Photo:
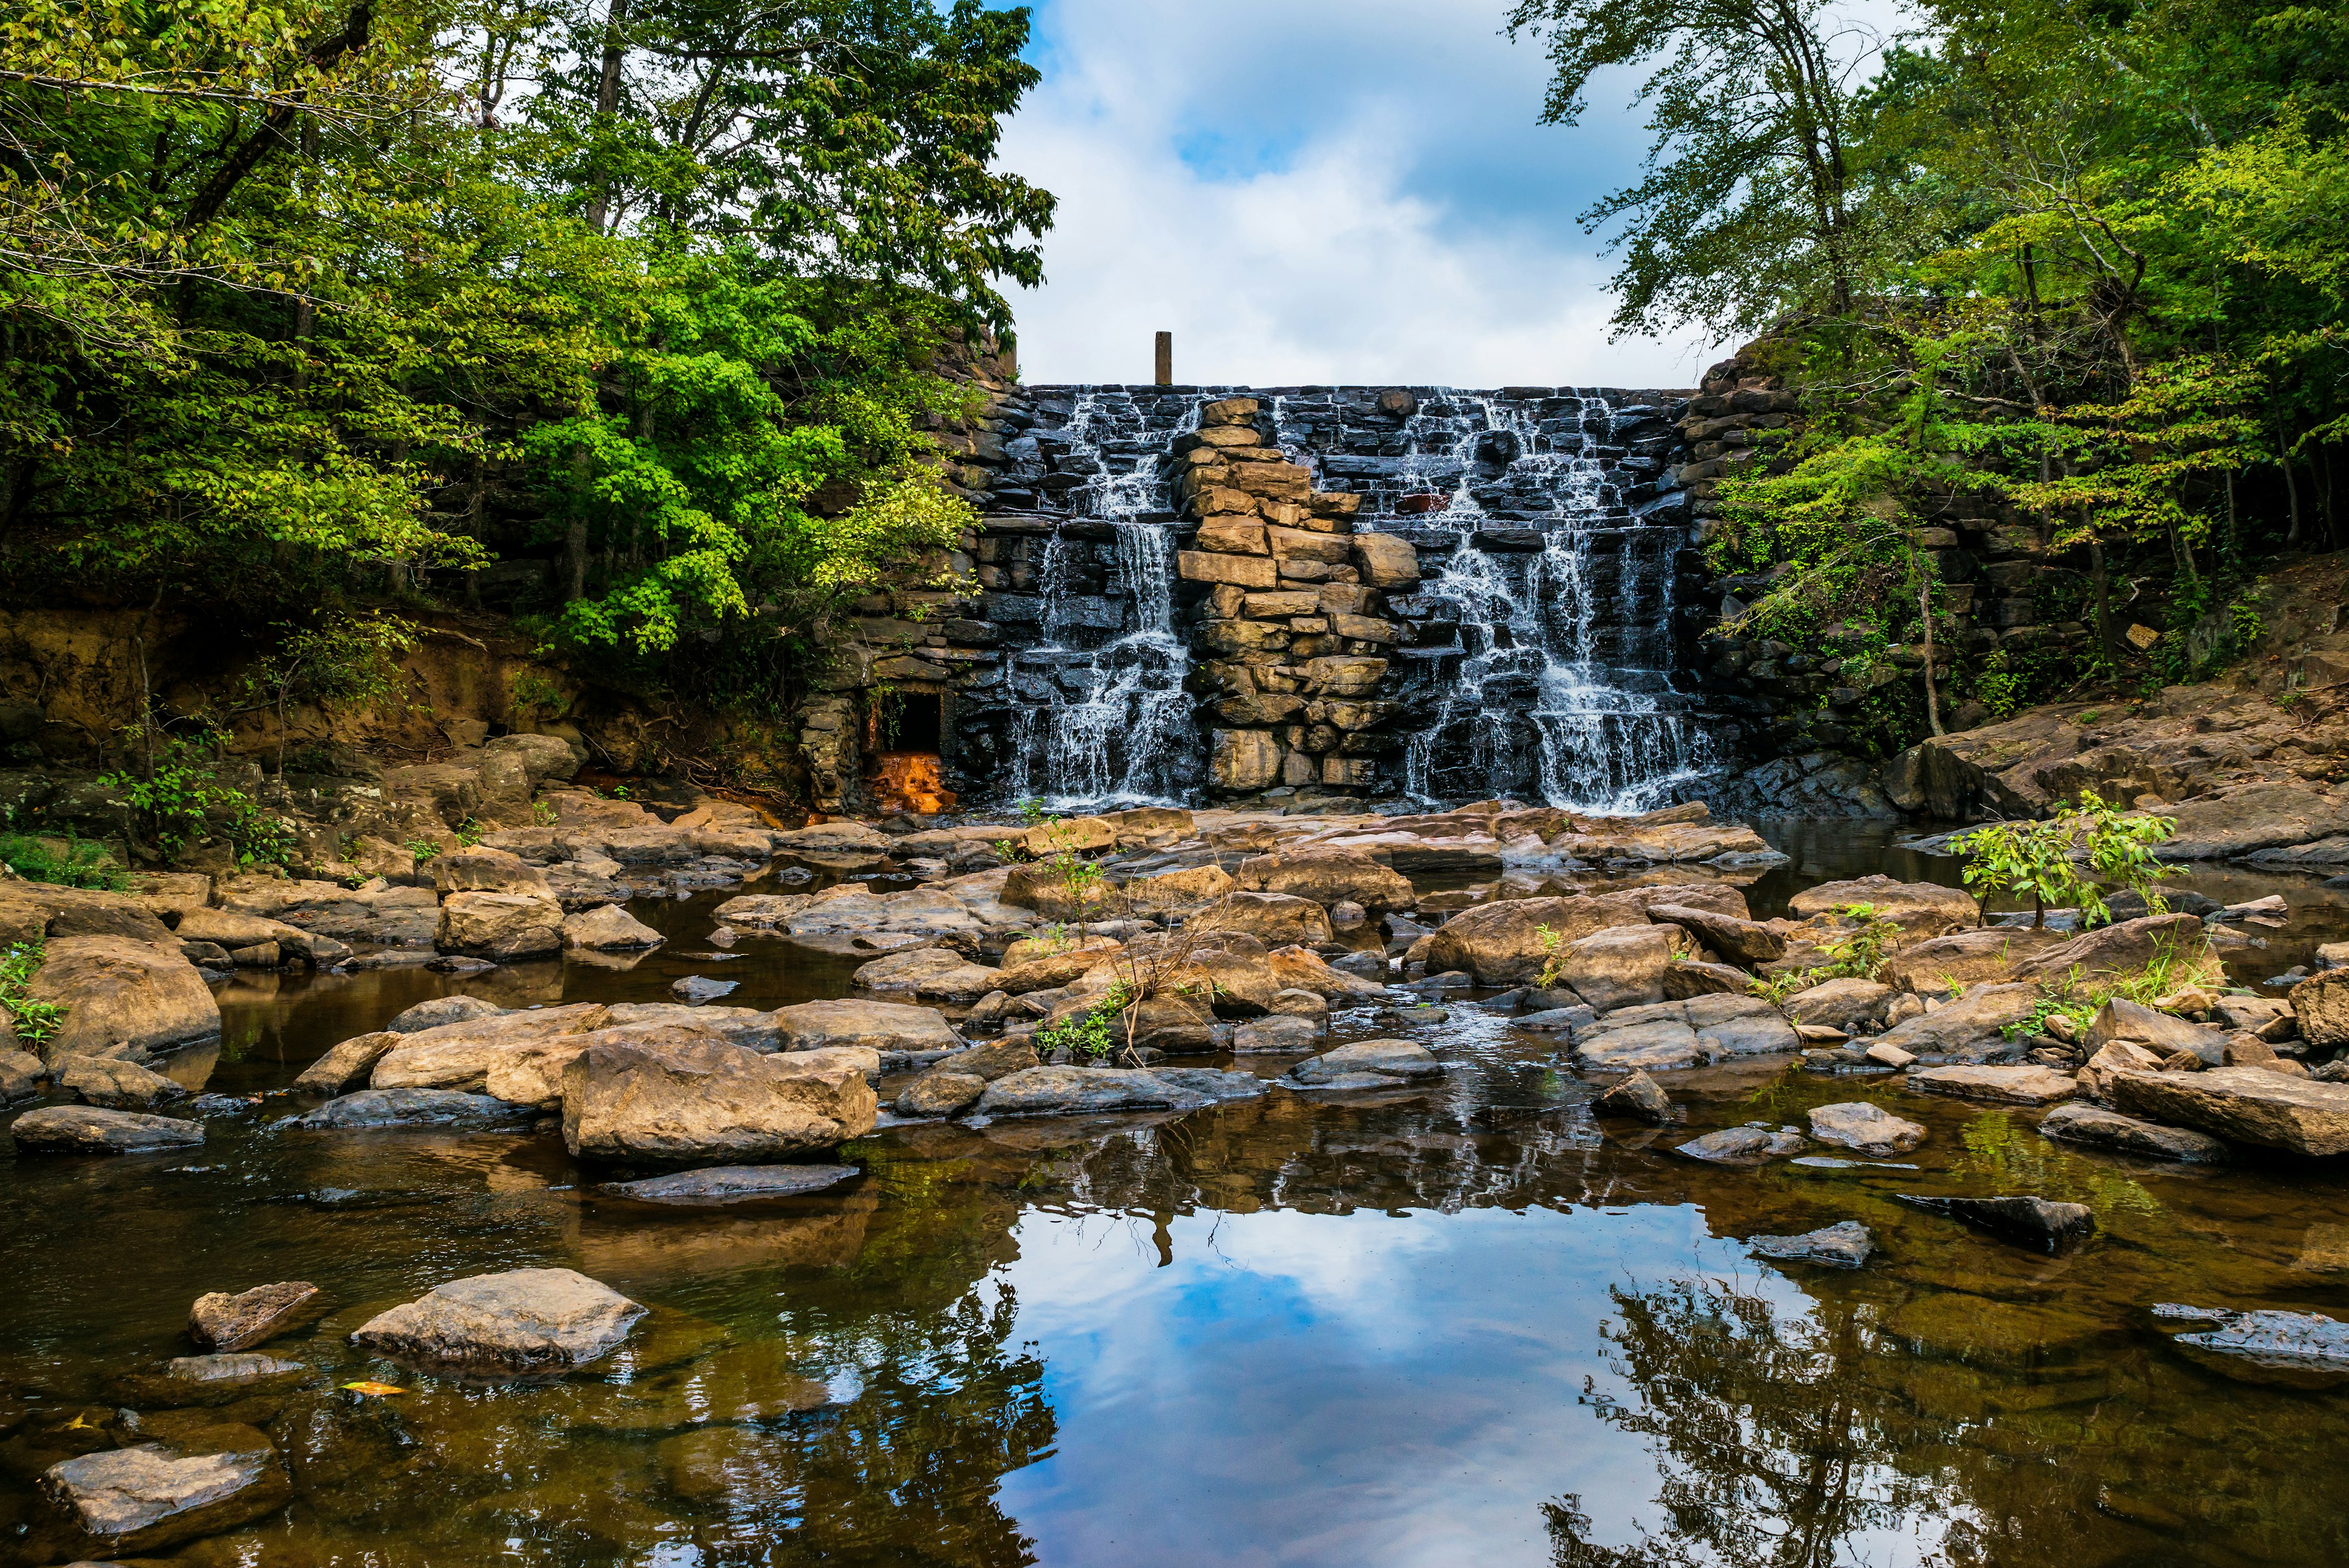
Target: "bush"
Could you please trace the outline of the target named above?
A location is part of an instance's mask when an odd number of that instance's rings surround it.
[[[120,891],[129,885],[104,845],[77,837],[10,834],[0,836],[0,863],[27,880],[67,887]]]
[[[29,982],[43,962],[45,953],[42,942],[36,939],[0,950],[0,1012],[7,1014],[17,1040],[28,1045],[50,1038],[62,1022],[67,1009],[59,1004],[33,1000],[26,992]]]
[[[1986,910],[1990,893],[2001,889],[2033,899],[2033,929],[2043,927],[2048,907],[2078,907],[2084,927],[2110,923],[2111,914],[2097,883],[2081,875],[2079,862],[2107,881],[2138,893],[2157,913],[2166,907],[2154,887],[2161,868],[2153,848],[2175,836],[2175,819],[2140,814],[2125,814],[2091,790],[2083,790],[2077,806],[2060,806],[2054,818],[1995,825],[1959,836],[1951,846],[1969,860],[1962,876]]]

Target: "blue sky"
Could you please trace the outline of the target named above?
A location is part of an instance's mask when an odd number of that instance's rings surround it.
[[[1046,243],[1046,286],[1016,297],[1023,371],[1030,381],[1147,379],[1153,331],[1174,330],[1180,380],[1690,385],[1720,347],[1703,339],[1608,341],[1609,261],[1574,218],[1592,199],[1633,175],[1645,145],[1626,76],[1599,84],[1584,123],[1572,130],[1537,126],[1547,70],[1537,41],[1509,42],[1495,0],[1040,0],[1030,56],[1046,77],[1007,131],[1004,161],[1061,196],[1061,218]]]

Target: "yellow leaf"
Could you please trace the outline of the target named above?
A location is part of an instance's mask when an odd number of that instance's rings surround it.
[[[354,1381],[340,1386],[343,1389],[377,1397],[401,1395],[409,1391],[398,1386],[374,1381]]]

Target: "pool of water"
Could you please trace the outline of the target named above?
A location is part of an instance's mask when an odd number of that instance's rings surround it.
[[[208,1091],[253,1097],[191,1156],[16,1162],[0,1184],[0,1553],[21,1551],[35,1476],[59,1458],[129,1440],[159,1415],[122,1381],[179,1354],[195,1295],[298,1277],[323,1288],[328,1314],[266,1348],[316,1369],[310,1386],[189,1416],[262,1424],[289,1457],[297,1496],[281,1513],[165,1554],[199,1564],[2308,1564],[2349,1562],[2349,1391],[2326,1378],[2251,1366],[2177,1346],[2146,1311],[2157,1302],[2330,1312],[2349,1306],[2349,1183],[2329,1167],[2255,1160],[2225,1171],[2171,1168],[2063,1148],[2037,1137],[2034,1115],[1912,1096],[1888,1076],[1826,1078],[1755,1064],[1681,1076],[1685,1130],[1597,1124],[1552,1046],[1469,1006],[1421,1034],[1452,1066],[1438,1087],[1321,1100],[1290,1094],[1179,1116],[905,1127],[850,1145],[853,1184],[752,1210],[674,1215],[614,1202],[545,1134],[274,1134],[277,1091],[318,1052],[426,995],[460,987],[509,1002],[659,998],[681,973],[737,978],[752,1006],[839,993],[851,963],[768,941],[709,961],[708,897],[644,909],[671,945],[632,968],[500,971],[461,981],[410,970],[233,989]],[[653,1308],[621,1354],[550,1384],[467,1387],[357,1355],[344,1337],[365,1317],[452,1277],[533,1264],[577,1268]],[[1931,1129],[1899,1164],[1715,1170],[1668,1153],[1687,1133],[1869,1098]],[[2089,1203],[2102,1229],[2084,1250],[2051,1258],[1899,1206],[1897,1194],[2025,1192]],[[1758,907],[1812,880],[1888,866],[1880,841],[1840,829],[1775,833],[1795,860],[1753,891]],[[1854,1274],[1758,1262],[1744,1241],[1846,1220],[1868,1224],[1883,1251]],[[2292,882],[2294,917],[2258,961],[2300,950],[2336,927],[2335,891]],[[2220,873],[2181,879],[2216,896],[2257,896]],[[1387,1033],[1361,1013],[1339,1018],[1337,1039]],[[406,1390],[377,1397],[336,1386],[364,1378]]]

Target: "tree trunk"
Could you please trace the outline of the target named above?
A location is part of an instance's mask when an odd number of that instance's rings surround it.
[[[2110,604],[2110,580],[2107,561],[2099,538],[2091,532],[2086,540],[2091,566],[2095,602],[2095,634],[2101,659],[2108,668],[2116,668],[2117,660]]]

